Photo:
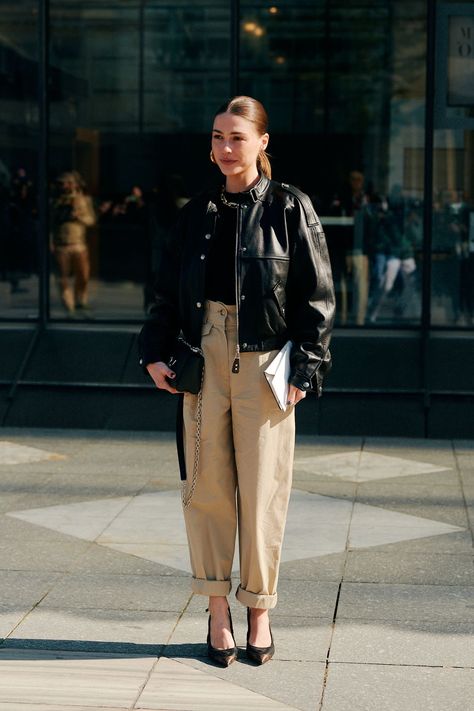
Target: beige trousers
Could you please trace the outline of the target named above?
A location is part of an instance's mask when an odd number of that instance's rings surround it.
[[[231,373],[236,343],[236,308],[217,302],[206,301],[202,334],[205,368],[202,396],[202,415],[199,462],[196,484],[190,503],[184,510],[193,577],[192,586],[193,592],[204,595],[228,595],[231,589],[231,574],[237,527],[239,536],[240,581],[235,597],[245,606],[269,609],[277,604],[277,585],[282,543],[292,480],[295,426],[293,406],[284,412],[279,409],[263,372],[278,351],[241,354],[239,374]],[[197,395],[185,394],[183,412],[186,468],[185,497],[190,491],[195,453]]]

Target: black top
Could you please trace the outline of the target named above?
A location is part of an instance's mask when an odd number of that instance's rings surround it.
[[[218,206],[218,217],[216,230],[211,242],[206,262],[205,298],[214,301],[219,301],[225,304],[236,305],[235,282],[235,261],[237,217],[237,209],[221,203]],[[233,194],[225,192],[228,201],[238,202],[241,194]]]

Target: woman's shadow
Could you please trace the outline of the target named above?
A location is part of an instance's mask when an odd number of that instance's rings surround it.
[[[27,661],[68,658],[69,654],[78,659],[94,659],[107,658],[112,655],[117,658],[133,658],[146,656],[197,660],[211,667],[220,667],[207,657],[207,646],[203,643],[175,644],[140,644],[125,642],[114,642],[87,640],[9,638],[0,641],[0,661],[14,660],[21,661]],[[238,662],[254,666],[246,657],[245,648],[239,647]]]

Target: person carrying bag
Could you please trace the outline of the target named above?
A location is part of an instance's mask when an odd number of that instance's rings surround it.
[[[159,388],[177,395],[173,361],[177,338],[203,354],[200,391],[181,394],[182,420],[177,433],[183,492],[183,509],[191,560],[193,592],[210,598],[207,643],[209,658],[226,667],[238,657],[227,597],[231,590],[231,575],[237,530],[239,538],[240,579],[235,598],[248,609],[247,656],[258,665],[272,658],[274,646],[268,611],[277,605],[277,588],[282,542],[291,488],[295,432],[295,406],[312,388],[320,396],[323,376],[330,366],[329,344],[334,317],[335,302],[330,263],[322,226],[307,195],[288,184],[272,180],[268,154],[267,114],[261,103],[249,96],[236,96],[221,106],[213,117],[211,158],[225,178],[221,188],[202,191],[182,208],[175,231],[165,249],[157,278],[153,305],[139,337],[140,362]],[[290,340],[287,408],[280,408],[264,373]]]

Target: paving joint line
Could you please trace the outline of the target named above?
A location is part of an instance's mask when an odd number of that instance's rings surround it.
[[[439,669],[464,669],[469,670],[474,669],[474,666],[447,665],[437,664],[438,665],[430,664],[426,664],[385,662],[371,662],[365,661],[365,662],[333,660],[329,664],[334,665],[343,664],[355,666],[364,666],[391,667],[416,668]]]
[[[69,570],[65,572],[58,573],[58,579],[54,581],[52,585],[44,594],[25,614],[14,626],[10,631],[7,636],[2,639],[0,643],[0,648],[4,646],[4,643],[27,618],[36,608],[38,608],[45,599],[55,588],[59,584],[65,580],[70,574]],[[25,572],[31,572],[30,570]]]
[[[306,711],[300,707],[289,706],[284,702],[268,695],[268,694],[261,691],[255,691],[252,689],[250,689],[241,682],[234,679],[232,681],[223,679],[217,675],[211,674],[212,677],[223,681],[232,685],[243,689],[259,695],[272,701],[276,701],[282,704],[284,703],[289,711]],[[182,658],[176,659],[173,657],[166,657],[167,659],[171,659],[185,666],[189,666],[185,660],[189,658]],[[217,668],[217,667],[210,666],[209,668],[212,669]],[[191,657],[188,659],[196,659],[196,657]],[[303,663],[304,663],[304,660],[297,660]],[[207,674],[208,676],[208,672],[201,672]],[[276,660],[279,661],[286,661],[284,660]],[[131,711],[135,711],[132,708]],[[164,709],[162,710],[159,711],[165,711]],[[195,667],[190,667],[193,669]]]
[[[90,548],[94,545],[101,545],[98,540],[125,510],[132,502],[136,498],[141,495],[144,489],[149,485],[150,479],[146,479],[148,480],[137,490],[133,493],[124,495],[127,500],[122,507],[104,527],[90,543],[89,547],[75,559],[77,561],[89,552]],[[91,501],[97,501],[102,499],[105,497],[99,497],[99,499],[91,499]],[[104,498],[120,498],[122,497],[106,497]],[[69,571],[73,573],[73,570]]]
[[[410,582],[396,582],[381,580],[374,580],[370,581],[366,580],[344,580],[344,584],[349,585],[376,585],[393,586],[397,585],[400,586],[423,587],[457,587],[472,587],[472,584],[468,583],[458,583],[454,582],[452,583],[445,581],[440,583]],[[464,557],[472,559],[472,554],[463,554],[459,557]],[[453,535],[448,533],[443,535]],[[348,619],[354,619],[353,617]]]
[[[418,625],[423,624],[440,624],[443,620],[431,619],[426,619],[417,617],[411,618],[394,618],[386,619],[388,618],[366,617],[362,618],[354,617],[344,617],[337,620],[343,622],[360,623],[365,624],[374,622],[377,623],[382,623],[389,627],[394,623],[414,623]],[[451,619],[449,623],[457,625],[457,624],[466,626],[467,623],[465,619],[457,619],[455,620]],[[471,590],[473,586],[469,586]]]
[[[342,585],[345,581],[344,578],[348,560],[348,554],[351,549],[348,544],[348,539],[350,535],[350,529],[358,493],[360,482],[356,481],[352,500],[352,504],[348,526],[343,567],[338,588],[331,627],[331,633],[325,662],[325,666],[319,707],[319,711],[322,711],[323,708],[325,692],[327,687],[329,672],[330,654],[334,635],[340,598],[342,590]],[[362,437],[360,442],[360,446],[357,472],[359,472],[361,459],[366,443],[366,438]]]
[[[41,603],[47,596],[51,590],[48,590],[24,615],[14,626],[10,631],[0,642],[0,648],[5,647],[5,641],[9,639],[10,637],[15,631],[26,619]]]
[[[150,609],[142,607],[133,607],[135,608],[125,607],[121,608],[115,607],[99,607],[95,606],[91,607],[86,607],[76,606],[72,608],[68,608],[69,610],[80,611],[87,611],[91,610],[95,611],[116,612],[139,612],[162,613],[179,613],[179,610],[163,610],[154,608]],[[42,608],[53,611],[62,611],[64,608],[60,606],[57,607],[53,606],[48,608]],[[40,604],[44,598],[42,598],[36,605]]]
[[[156,663],[150,671],[148,677],[134,702],[134,706],[130,707],[129,711],[134,711],[136,705],[148,682],[150,677],[160,658],[164,658],[173,660],[186,666],[185,658],[176,659],[175,657],[165,655],[166,648],[171,640],[176,628],[187,610],[195,594],[192,593],[178,618],[163,647],[163,649]],[[247,686],[234,680],[229,683],[249,691],[248,686]],[[198,661],[201,659],[206,659],[206,655],[198,656],[189,657]],[[262,696],[271,700],[275,702],[274,698],[260,692],[257,692]],[[297,707],[287,707],[292,711],[297,711]],[[306,660],[295,660],[302,663]],[[288,660],[278,660],[281,661],[290,661]],[[238,645],[239,650],[242,647]],[[216,677],[220,679],[222,677]]]
[[[191,593],[185,605],[181,611],[167,639],[160,649],[160,652],[155,662],[149,670],[143,683],[139,689],[136,696],[129,707],[129,711],[133,711],[148,683],[161,658],[167,658],[164,653],[178,625],[189,606],[195,593]]]
[[[340,596],[342,589],[343,579],[342,575],[338,588],[333,615],[331,626],[331,633],[328,648],[326,655],[325,664],[325,668],[323,678],[321,694],[319,705],[319,711],[322,711],[323,707],[324,699],[325,692],[328,680],[329,670],[329,662],[330,654],[335,628],[338,608]]]

